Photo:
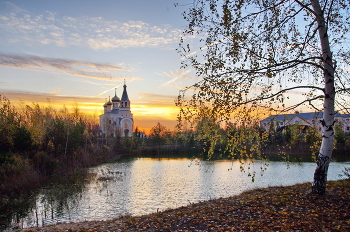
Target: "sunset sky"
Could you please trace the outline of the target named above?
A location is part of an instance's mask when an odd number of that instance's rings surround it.
[[[38,0],[0,0],[0,93],[9,98],[13,104],[30,104],[34,102],[43,105],[49,103],[56,108],[78,106],[81,112],[97,115],[103,114],[104,100],[114,96],[115,88],[117,88],[117,96],[121,97],[125,79],[134,119],[134,126],[147,132],[159,122],[171,130],[175,130],[177,112],[179,111],[174,102],[180,90],[198,81],[194,71],[189,68],[185,70],[181,69],[181,56],[176,51],[187,22],[183,19],[182,12],[188,9],[191,0],[64,0],[57,1]],[[195,44],[198,50],[191,50],[191,54],[205,52],[205,47],[200,50],[196,38],[185,38],[187,43]],[[289,101],[298,101],[303,92],[291,91],[292,96]],[[173,3],[179,3],[176,8]]]
[[[64,105],[69,106],[77,104],[82,112],[101,115],[106,98],[114,96],[114,89],[117,88],[117,94],[120,98],[125,79],[129,96],[136,126],[147,131],[159,121],[170,129],[174,129],[178,109],[174,106],[174,101],[180,89],[195,82],[195,73],[190,70],[180,70],[181,57],[176,51],[181,35],[186,23],[181,14],[187,7],[175,7],[173,0],[100,0],[62,0],[58,1],[36,0],[14,0],[6,1],[0,0],[0,93],[9,98],[14,105],[23,102],[28,105],[34,102],[45,105],[49,100],[52,105],[60,107]],[[177,0],[180,5],[189,1]]]

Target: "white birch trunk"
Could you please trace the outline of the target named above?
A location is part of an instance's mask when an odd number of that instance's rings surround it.
[[[326,189],[327,174],[329,165],[331,159],[333,147],[334,133],[334,128],[333,128],[335,120],[334,117],[334,102],[335,98],[334,77],[334,65],[327,32],[327,27],[325,22],[324,13],[320,5],[319,0],[310,0],[314,11],[316,15],[316,17],[322,52],[324,72],[325,93],[324,104],[324,109],[323,120],[321,121],[322,129],[322,142],[319,154],[317,161],[316,169],[314,175],[314,180],[312,188],[312,192],[319,194],[324,194]]]

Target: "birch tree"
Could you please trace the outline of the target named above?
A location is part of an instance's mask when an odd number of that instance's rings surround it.
[[[202,116],[199,109],[206,105],[211,109],[210,117],[215,118],[219,121],[228,122],[232,120],[236,114],[248,113],[244,116],[240,115],[240,118],[251,120],[248,116],[259,107],[280,113],[287,112],[301,106],[306,106],[315,111],[324,111],[323,118],[320,122],[322,129],[322,142],[317,161],[312,189],[313,193],[324,194],[326,188],[327,172],[332,153],[334,136],[334,116],[335,110],[346,111],[347,98],[349,94],[349,79],[347,75],[350,59],[348,42],[350,20],[349,15],[349,1],[335,0],[194,0],[189,8],[182,14],[188,23],[180,43],[178,51],[183,57],[182,68],[194,68],[199,79],[197,83],[181,91],[176,103],[180,108],[179,121],[195,121]],[[304,93],[296,102],[289,98],[297,91]]]

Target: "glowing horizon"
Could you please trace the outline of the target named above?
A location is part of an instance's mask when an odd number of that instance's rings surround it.
[[[99,120],[99,116],[103,113],[103,105],[105,102],[104,98],[77,96],[61,96],[53,94],[40,94],[21,92],[6,92],[2,94],[9,99],[14,106],[21,107],[26,105],[39,104],[39,106],[44,107],[50,106],[56,110],[59,110],[65,107],[70,111],[77,106],[81,114],[96,116],[96,120]],[[174,130],[176,123],[176,117],[179,110],[171,99],[175,100],[175,97],[169,96],[163,96],[163,100],[167,97],[168,101],[160,101],[157,105],[157,100],[150,100],[145,102],[144,100],[131,100],[131,108],[134,118],[134,130],[137,126],[140,131],[144,131],[148,134],[151,128],[159,122],[170,130]],[[162,97],[159,95],[158,99]]]
[[[174,102],[180,90],[192,85],[199,80],[194,70],[190,68],[180,70],[182,59],[177,50],[183,29],[187,23],[181,16],[187,1],[179,0],[177,8],[169,1],[156,0],[151,3],[142,0],[98,2],[78,0],[69,2],[37,0],[35,5],[29,1],[0,2],[0,93],[9,98],[12,104],[16,105],[37,103],[42,106],[49,105],[56,109],[78,107],[83,114],[102,115],[104,100],[114,96],[114,89],[117,88],[117,95],[121,97],[122,87],[126,81],[129,98],[131,102],[131,110],[134,116],[134,126],[147,132],[159,122],[171,130],[175,129],[177,115],[179,111]],[[189,37],[185,39],[191,44],[193,37]]]

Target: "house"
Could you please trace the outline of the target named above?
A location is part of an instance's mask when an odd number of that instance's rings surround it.
[[[275,130],[278,128],[282,128],[291,125],[302,125],[310,127],[314,127],[320,130],[320,122],[323,118],[323,112],[316,112],[300,113],[296,112],[298,113],[290,114],[272,115],[260,121],[260,127],[268,131],[272,126]],[[340,125],[342,129],[346,134],[350,134],[350,114],[341,114],[336,111],[335,117],[336,123]]]

